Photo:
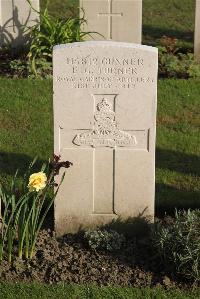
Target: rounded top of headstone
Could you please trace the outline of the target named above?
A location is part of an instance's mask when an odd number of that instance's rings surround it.
[[[106,47],[106,46],[110,47],[114,47],[129,48],[145,50],[150,51],[157,53],[158,51],[159,50],[155,47],[143,45],[132,43],[121,42],[111,41],[87,41],[83,42],[78,42],[63,44],[55,45],[53,48],[54,51],[63,48],[72,48],[79,47],[77,48],[84,47],[100,47],[98,46]]]

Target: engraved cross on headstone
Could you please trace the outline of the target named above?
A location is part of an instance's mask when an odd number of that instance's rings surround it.
[[[108,12],[106,13],[98,13],[98,16],[101,17],[108,17],[108,38],[111,39],[112,39],[112,17],[122,17],[123,15],[123,13],[113,13],[112,4],[113,0],[108,0]]]
[[[115,118],[115,110],[117,94],[92,94],[94,102],[94,121],[92,129],[84,128],[77,128],[72,141],[74,145],[79,146],[72,148],[79,150],[87,150],[91,148],[93,164],[93,214],[99,215],[102,214],[115,214],[115,208],[114,204],[115,196],[115,162],[118,151],[123,150],[148,150],[147,146],[148,130],[133,130],[119,129],[118,124]],[[142,144],[144,140],[144,144]]]

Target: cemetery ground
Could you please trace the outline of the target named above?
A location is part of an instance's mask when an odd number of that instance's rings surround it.
[[[64,280],[82,284],[91,282],[116,285],[142,287],[162,286],[168,289],[176,287],[187,288],[186,284],[163,270],[161,265],[159,265],[152,249],[148,244],[148,239],[140,239],[136,250],[131,237],[124,251],[110,253],[103,251],[94,251],[90,249],[83,239],[82,233],[74,236],[70,235],[57,241],[52,231],[43,230],[37,242],[36,258],[29,262],[16,260],[12,266],[4,260],[0,265],[0,271],[5,280],[12,282],[17,280],[29,282],[32,280],[55,283]],[[200,85],[198,80],[191,79],[187,80],[163,79],[158,81],[157,145],[156,152],[156,217],[161,217],[166,213],[173,215],[175,207],[180,208],[199,208],[199,198],[198,194],[200,187],[198,161],[198,134],[199,120],[198,116]],[[38,80],[21,79],[13,80],[1,78],[0,83],[1,90],[0,111],[1,128],[0,137],[3,142],[0,156],[1,174],[1,181],[6,183],[10,181],[12,176],[16,169],[20,169],[21,175],[37,153],[40,164],[52,156],[53,138],[52,115],[52,79]],[[51,230],[53,223],[53,213],[48,217],[47,228]],[[71,286],[72,292],[86,292],[85,288]],[[99,292],[98,289],[89,288],[87,292]],[[62,293],[64,287],[62,286],[55,291]],[[151,296],[151,290],[142,291],[147,292],[145,296]],[[110,288],[107,293],[113,295],[114,289]],[[137,290],[130,290],[129,292],[140,292]],[[68,271],[63,270],[67,265]]]
[[[84,239],[82,233],[74,236],[69,235],[57,241],[52,231],[53,221],[53,212],[52,210],[37,241],[36,258],[30,261],[19,261],[17,258],[11,266],[6,260],[0,264],[0,273],[6,282],[0,283],[0,297],[5,298],[67,298],[87,298],[200,298],[199,289],[192,291],[192,285],[163,269],[163,265],[157,262],[157,257],[146,238],[139,238],[135,247],[135,239],[129,236],[126,248],[112,253],[90,249]],[[188,80],[180,79],[159,79],[158,84],[158,104],[157,127],[156,156],[156,218],[162,218],[166,213],[173,216],[175,207],[181,209],[199,209],[199,194],[200,186],[198,161],[199,151],[199,107],[200,79],[193,78]],[[1,142],[0,163],[0,181],[6,184],[10,181],[17,168],[21,177],[31,160],[38,154],[38,164],[40,165],[53,155],[53,132],[52,83],[51,79],[40,80],[0,78],[0,138]],[[180,47],[192,50],[193,45],[192,34],[194,1],[186,0],[169,1],[157,0],[144,0],[143,31],[143,44],[159,45],[159,40],[163,35],[176,36]],[[50,12],[60,15],[64,14],[65,0],[50,0]],[[120,285],[99,288],[91,283],[107,285]],[[65,280],[76,284],[54,284]],[[168,14],[167,20],[163,23],[163,16]],[[179,1],[184,9],[180,10]],[[44,285],[50,282],[53,286]],[[71,5],[77,2],[72,0]]]

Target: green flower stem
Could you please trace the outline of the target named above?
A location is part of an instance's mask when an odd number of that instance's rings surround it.
[[[1,242],[2,240],[2,248],[4,248],[5,241],[8,236],[9,232],[8,234],[11,225],[13,225],[13,229],[14,231],[16,230],[16,226],[18,218],[18,215],[21,210],[22,207],[24,203],[27,199],[27,195],[24,195],[18,202],[16,205],[12,207],[12,212],[9,216],[8,220],[6,224],[6,228],[4,232],[3,231],[3,236]],[[6,220],[6,215],[4,215],[4,223]],[[10,202],[8,203],[11,203],[12,198],[9,198]],[[3,255],[3,252],[2,253]]]
[[[13,236],[14,238],[13,234],[14,232],[12,227],[9,227],[8,232],[8,262],[11,263],[12,257],[13,241]]]
[[[0,261],[2,261],[3,257],[3,246],[2,239],[1,237],[0,244]]]
[[[38,195],[34,198],[32,206],[30,210],[29,212],[28,210],[28,217],[26,217],[25,225],[23,226],[22,233],[20,239],[19,253],[19,257],[22,258],[22,255],[24,242],[26,235],[26,231],[28,228],[30,218],[34,209],[35,202],[38,200],[39,196],[39,194],[36,194]]]
[[[34,228],[34,235],[32,243],[30,249],[30,259],[32,259],[34,252],[37,238],[40,230],[45,219],[48,212],[54,201],[56,197],[60,187],[64,179],[65,175],[65,173],[64,172],[60,182],[59,186],[58,186],[56,191],[54,195],[48,205],[39,223],[37,220],[40,218],[38,217],[36,219],[36,220]],[[40,210],[41,212],[41,208],[40,206]],[[40,215],[40,212],[39,214],[38,216]],[[37,230],[36,228],[37,226]]]

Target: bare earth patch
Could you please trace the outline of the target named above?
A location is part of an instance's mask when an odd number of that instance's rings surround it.
[[[1,281],[18,282],[29,282],[34,281],[48,283],[66,282],[83,283],[94,283],[98,285],[114,285],[127,286],[142,287],[163,286],[167,288],[180,286],[184,287],[184,284],[179,282],[171,277],[163,271],[163,267],[157,262],[147,239],[142,239],[138,240],[130,239],[126,241],[126,245],[118,252],[110,253],[103,251],[96,251],[89,249],[81,234],[75,235],[67,235],[57,240],[54,233],[50,230],[43,230],[40,234],[35,257],[31,261],[15,259],[11,265],[6,261],[1,262],[0,267],[0,273]]]

